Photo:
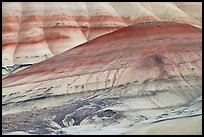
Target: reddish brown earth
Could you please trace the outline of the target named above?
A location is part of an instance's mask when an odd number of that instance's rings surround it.
[[[202,134],[202,26],[202,3],[165,3],[159,2],[151,3],[135,2],[117,3],[113,2],[97,3],[51,3],[20,3],[16,2],[11,4],[3,2],[2,19],[2,122],[2,134],[98,134]]]
[[[2,134],[99,134],[202,134],[201,128],[202,102],[202,29],[188,24],[168,21],[151,21],[153,22],[140,23],[123,28],[89,41],[74,48],[54,56],[30,67],[10,75],[2,80],[2,107],[3,111],[2,126]],[[166,132],[170,129],[175,132]],[[52,34],[56,36],[59,34]]]
[[[153,67],[158,67],[160,72],[159,77],[161,77],[172,69],[176,68],[180,69],[180,64],[185,64],[189,63],[194,66],[197,73],[201,74],[201,54],[202,30],[198,28],[189,25],[172,22],[153,22],[151,23],[139,24],[130,26],[88,42],[54,57],[37,64],[32,67],[19,72],[9,76],[5,79],[3,79],[3,87],[8,85],[12,85],[12,82],[16,82],[19,84],[33,83],[43,81],[65,77],[73,75],[83,75],[83,73],[90,73],[88,68],[91,67],[92,68],[96,67],[96,69],[91,69],[91,71],[101,71],[105,69],[117,69],[123,67],[133,67],[140,69],[146,68],[150,70]],[[41,74],[49,75],[49,77],[45,79],[42,79],[39,81],[34,77]],[[19,80],[23,78],[32,76],[33,80],[17,82]],[[176,73],[180,72],[185,73],[177,69]],[[101,68],[98,66],[104,66]],[[115,62],[114,64],[111,62]]]
[[[131,25],[143,22],[160,21],[173,21],[187,24],[201,28],[202,24],[202,3],[184,3],[180,2],[178,3],[170,2],[166,3],[158,2],[154,3],[132,2],[127,2],[123,3],[117,2],[101,2],[100,4],[93,2],[85,2],[79,3],[75,2],[69,3],[65,3],[61,2],[57,3],[48,2],[34,3],[15,2],[11,3],[4,2],[2,6],[2,77],[6,77],[10,72],[14,73],[26,67],[39,62],[77,46],[90,40],[128,26]]]

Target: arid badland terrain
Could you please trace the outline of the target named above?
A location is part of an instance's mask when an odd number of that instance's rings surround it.
[[[2,2],[2,134],[71,134],[149,134],[181,134],[190,135],[202,134],[202,3],[196,2],[125,2],[60,2],[56,3],[48,2]]]

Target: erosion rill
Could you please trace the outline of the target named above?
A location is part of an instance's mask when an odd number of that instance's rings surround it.
[[[2,96],[3,102],[3,112],[12,111],[19,111],[23,109],[31,111],[34,107],[38,109],[45,107],[53,107],[58,105],[62,105],[62,102],[67,102],[60,108],[51,109],[42,115],[47,114],[46,119],[35,119],[33,124],[23,127],[26,131],[33,126],[40,126],[34,122],[45,121],[46,124],[48,118],[56,122],[62,127],[67,126],[62,122],[64,118],[69,123],[73,117],[73,125],[78,125],[82,122],[90,121],[90,123],[95,122],[92,116],[96,115],[103,118],[107,115],[112,118],[104,120],[106,122],[120,122],[120,119],[135,119],[142,114],[148,118],[152,117],[148,113],[150,110],[155,112],[151,114],[164,112],[171,108],[178,107],[188,103],[202,94],[201,73],[201,29],[189,25],[172,22],[153,22],[149,23],[142,23],[124,28],[104,36],[98,38],[55,56],[31,67],[18,72],[3,79],[3,91]],[[42,128],[38,129],[43,131],[34,130],[29,132],[40,133],[47,130]],[[55,109],[62,109],[62,113],[56,112],[52,114]],[[55,119],[51,115],[56,115]],[[105,114],[99,116],[102,112]],[[69,109],[73,104],[74,106]]]
[[[69,2],[71,3],[61,2],[56,3],[50,2],[10,2],[12,3],[4,2],[2,4],[2,74],[5,78],[8,74],[16,72],[53,56],[77,46],[90,40],[136,23],[152,21],[174,21],[189,24],[200,28],[202,25],[202,3],[167,3],[157,2],[153,3],[149,2],[105,2],[97,3],[99,2]]]
[[[107,33],[100,36],[99,32],[94,31],[90,29],[82,31],[85,43],[73,47],[59,54],[56,47],[60,41],[53,42],[52,48],[46,48],[54,56],[10,75],[2,79],[2,134],[65,134],[202,134],[202,33],[202,29],[188,21],[182,22],[177,19],[173,20],[162,20],[155,17],[155,19],[141,22],[137,22],[125,25],[119,29]],[[119,3],[112,3],[107,7],[107,3],[101,5],[101,9],[113,13],[113,9],[110,7],[118,7],[114,12],[121,16],[126,14],[119,12],[122,8]],[[50,31],[44,30],[42,35],[48,34],[45,39],[50,39],[59,35],[49,34],[51,32],[55,33],[58,29],[50,28]],[[136,3],[134,4],[142,9],[154,6],[159,8],[159,4]],[[92,9],[88,15],[94,14],[96,5],[92,3],[80,8],[85,9]],[[145,13],[162,17],[157,11],[151,11]],[[177,3],[178,6],[185,10],[187,9],[183,4]],[[50,6],[55,9],[56,5],[48,4],[45,6]],[[46,21],[53,19],[49,15]],[[51,49],[56,49],[56,55]],[[46,43],[50,46],[49,41],[43,41]],[[47,10],[43,13],[51,14]],[[90,36],[94,38],[87,41]],[[68,13],[73,14],[70,9]],[[25,7],[30,4],[24,4]],[[46,44],[40,44],[45,47]],[[95,20],[93,16],[91,20]]]

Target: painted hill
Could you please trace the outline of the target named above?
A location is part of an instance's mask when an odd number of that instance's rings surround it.
[[[50,2],[46,3],[40,2],[41,3],[33,2],[19,3],[21,2],[8,3],[4,2],[2,6],[3,17],[2,18],[2,53],[3,57],[2,64],[2,72],[4,76],[12,72],[14,73],[33,64],[46,59],[77,46],[97,37],[114,31],[127,26],[141,22],[156,21],[173,21],[190,24],[194,26],[201,27],[202,25],[201,3],[196,4],[194,3],[141,3],[133,2],[128,3],[112,2],[106,2],[98,4],[93,2],[63,3],[64,2],[54,3]]]
[[[19,14],[20,25],[11,24],[11,27],[17,27],[20,33],[3,33],[3,38],[6,34],[8,39],[15,38],[10,35],[18,36],[17,43],[11,46],[9,44],[2,48],[4,53],[4,49],[15,50],[14,54],[7,52],[10,57],[14,59],[14,66],[9,67],[5,65],[2,69],[9,68],[11,73],[6,77],[2,79],[2,134],[58,134],[62,135],[66,134],[193,134],[202,134],[202,28],[199,26],[202,16],[200,12],[199,4],[191,3],[125,3],[125,6],[120,3],[71,3],[68,5],[65,3],[53,4],[55,3],[46,3],[42,4],[36,3],[14,3],[14,10],[9,10],[9,4],[4,2],[3,15],[5,11],[11,12],[11,16]],[[23,7],[30,10],[24,12]],[[10,19],[10,23],[18,18]],[[89,27],[81,27],[86,24]],[[40,57],[47,55],[44,59]],[[191,12],[188,11],[194,9],[196,10]],[[81,8],[74,8],[78,6]]]

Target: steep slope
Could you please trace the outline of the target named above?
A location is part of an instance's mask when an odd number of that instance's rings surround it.
[[[193,18],[198,21],[202,24],[202,5],[201,7],[199,2],[175,2],[174,4],[181,10],[187,14],[189,14],[187,15],[191,18]]]
[[[13,5],[12,5],[8,3],[3,3],[4,7],[3,5],[2,14],[3,14],[2,21],[2,60],[2,66],[13,65],[14,65],[13,56],[18,43],[18,34],[20,27],[20,22],[22,13],[21,8],[21,3],[13,3]],[[12,8],[14,10],[9,10]]]
[[[129,82],[137,81],[142,83],[151,79],[159,80],[168,78],[169,77],[184,77],[192,74],[196,76],[201,76],[201,55],[202,57],[201,48],[201,29],[193,27],[189,25],[172,22],[154,22],[150,23],[142,23],[125,28],[88,42],[54,57],[46,60],[29,68],[11,75],[2,80],[3,84],[3,102],[14,100],[23,100],[32,99],[29,95],[35,95],[40,91],[43,97],[47,95],[44,92],[51,87],[54,89],[50,90],[53,95],[60,95],[68,93],[73,93],[91,90],[101,89],[115,86]],[[20,95],[26,96],[22,98],[17,97]],[[45,88],[45,90],[40,90],[41,88]],[[53,87],[53,83],[55,83],[55,87]],[[9,95],[15,93],[17,95]]]
[[[71,2],[68,3],[64,2],[55,3],[49,2],[26,2],[19,3],[21,2],[8,3],[4,2],[2,6],[3,17],[2,20],[2,51],[3,55],[2,66],[2,72],[3,76],[6,76],[12,72],[14,73],[24,68],[34,64],[77,46],[90,40],[100,36],[114,31],[127,26],[141,22],[158,21],[174,21],[189,24],[201,28],[202,20],[202,4],[200,3],[158,3],[151,3],[128,2],[124,3],[116,2],[102,2],[98,3],[90,2],[77,2],[79,3]]]
[[[44,7],[45,6],[40,3],[22,3],[22,14],[20,27],[18,39],[18,44],[14,54],[14,60],[15,64],[32,64],[43,60],[52,56],[53,56],[52,52],[51,52],[47,43],[45,40],[45,37],[43,25],[43,17],[44,13],[43,11]]]
[[[23,70],[10,75],[2,80],[3,86],[2,85],[3,134],[15,131],[21,131],[31,134],[75,134],[80,133],[97,134],[113,134],[117,133],[134,134],[139,134],[170,133],[157,130],[152,130],[160,128],[165,129],[171,126],[174,134],[181,134],[179,130],[185,127],[186,131],[181,133],[198,134],[201,133],[200,123],[196,123],[201,120],[202,110],[202,73],[202,29],[186,24],[173,22],[155,21],[148,23],[141,23],[123,28],[113,32],[94,39]],[[192,130],[192,125],[195,125],[197,130]],[[190,122],[190,125],[186,125],[185,122]],[[176,124],[176,128],[172,125]]]
[[[201,134],[201,122],[202,108],[202,32],[200,28],[187,24],[168,21],[153,21],[149,22],[143,22],[123,28],[99,37],[45,60],[30,67],[10,75],[2,80],[2,105],[3,113],[2,126],[3,134],[15,131],[22,131],[18,133],[41,134],[75,134],[79,133],[98,134],[110,133],[111,134],[121,133],[130,134],[150,134],[161,133],[170,134],[173,132],[166,132],[158,130],[171,127],[175,134],[181,134],[180,130],[185,127],[183,134]],[[196,130],[192,130],[192,125],[196,125]],[[191,123],[189,126],[186,122]]]

